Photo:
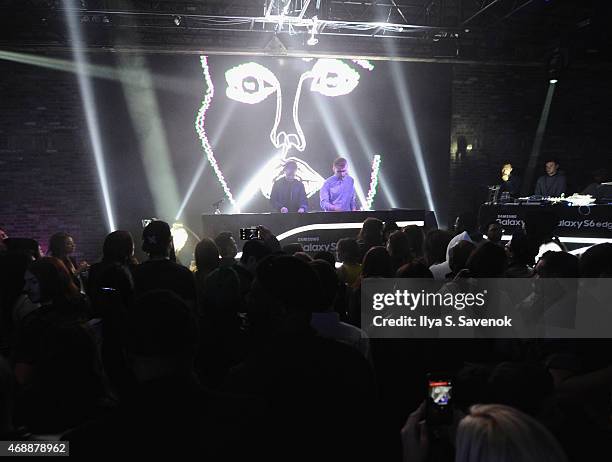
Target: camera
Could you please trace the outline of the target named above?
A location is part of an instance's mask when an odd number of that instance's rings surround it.
[[[256,240],[261,239],[261,235],[260,228],[256,227],[253,227],[249,228],[241,228],[240,231],[240,239],[243,240]]]

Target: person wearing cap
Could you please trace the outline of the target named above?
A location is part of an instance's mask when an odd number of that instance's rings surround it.
[[[273,185],[271,193],[270,200],[273,211],[283,213],[294,212],[303,213],[307,211],[308,205],[304,184],[295,176],[297,169],[297,164],[293,161],[288,161],[284,166],[284,177],[279,178]]]
[[[149,259],[134,268],[133,273],[135,295],[138,297],[155,289],[170,290],[180,297],[191,307],[195,307],[196,295],[196,289],[194,276],[189,269],[172,261],[170,257],[174,249],[170,226],[164,221],[154,220],[144,228],[142,236],[142,250],[149,255]]]

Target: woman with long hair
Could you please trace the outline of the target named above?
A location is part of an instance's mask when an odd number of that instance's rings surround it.
[[[58,232],[51,236],[49,243],[48,256],[54,257],[61,260],[72,276],[79,289],[83,290],[85,286],[83,279],[83,275],[89,268],[89,264],[85,261],[78,263],[75,258],[71,256],[74,252],[76,247],[73,237],[67,233],[63,232]]]

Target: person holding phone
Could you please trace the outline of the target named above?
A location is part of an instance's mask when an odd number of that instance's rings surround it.
[[[297,164],[295,161],[287,161],[284,166],[284,177],[279,178],[274,184],[271,191],[270,200],[273,211],[283,213],[295,212],[302,213],[306,212],[308,207],[308,203],[304,185],[296,176]]]
[[[502,460],[509,462],[567,462],[567,458],[558,441],[543,425],[532,417],[509,406],[497,404],[473,405],[465,416],[455,416],[453,424],[449,427],[453,430],[448,436],[455,441],[455,462],[486,462]],[[436,443],[431,437],[430,424],[427,418],[428,406],[424,401],[408,418],[401,432],[404,462],[426,462]]]

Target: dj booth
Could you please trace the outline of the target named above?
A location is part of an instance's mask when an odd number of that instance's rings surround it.
[[[574,206],[562,204],[549,204],[545,205],[528,203],[521,203],[517,204],[485,204],[480,207],[479,216],[479,222],[481,229],[489,222],[496,220],[503,226],[505,239],[509,239],[513,233],[522,229],[526,220],[537,227],[541,223],[550,222],[552,217],[553,228],[556,224],[554,232],[569,249],[577,248],[605,242],[612,242],[612,205],[596,205]]]
[[[435,215],[432,211],[405,209],[392,209],[394,210],[338,212],[286,213],[208,214],[202,215],[203,236],[212,238],[223,231],[231,231],[237,240],[240,228],[247,228],[262,225],[271,231],[278,239],[282,245],[296,242],[302,244],[306,252],[329,251],[334,252],[339,239],[347,237],[356,237],[365,219],[369,217],[377,218],[384,222],[393,221],[400,227],[411,225],[421,226],[427,229],[437,228],[437,223]]]

